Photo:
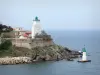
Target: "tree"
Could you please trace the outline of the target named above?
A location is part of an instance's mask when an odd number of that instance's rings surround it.
[[[47,34],[43,29],[41,32],[41,35],[47,35]]]
[[[1,33],[8,32],[12,31],[14,29],[11,27],[6,25],[0,24],[0,36],[1,34]]]
[[[12,31],[14,29],[12,27],[4,25],[0,23],[0,45],[2,42],[1,41],[1,37],[2,35],[1,34],[3,33]]]

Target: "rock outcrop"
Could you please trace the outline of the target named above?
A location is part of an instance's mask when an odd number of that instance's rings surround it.
[[[29,57],[3,57],[5,58],[0,58],[0,64],[4,65],[15,64],[20,64],[27,63],[31,63],[31,58]]]
[[[73,51],[67,48],[63,47],[59,45],[55,45],[57,44],[49,46],[41,47],[36,47],[32,49],[33,53],[32,51],[33,55],[32,53],[32,59],[35,60],[39,61],[43,60],[47,61],[45,60],[56,60],[67,59],[74,58],[78,57],[79,53],[77,51]]]

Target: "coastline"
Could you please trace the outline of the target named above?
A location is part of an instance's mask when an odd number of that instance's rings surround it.
[[[11,65],[18,64],[31,63],[31,58],[29,57],[2,57],[4,58],[0,58],[0,65]]]
[[[0,58],[0,65],[32,64],[31,63],[41,62],[41,61],[59,61],[64,59],[68,61],[71,61],[70,59],[78,58],[78,55],[80,55],[80,53],[78,51],[74,51],[72,50],[70,53],[68,50],[66,50],[66,48],[63,49],[62,51],[61,49],[57,50],[57,51],[55,50],[56,52],[55,53],[54,56],[51,57],[50,54],[42,55],[41,54],[39,56],[36,57],[36,54],[35,57],[33,56],[34,54],[32,56],[5,56],[5,57],[2,57]],[[54,52],[52,51],[53,49],[50,52]],[[47,47],[47,48],[50,48],[50,47]],[[40,48],[38,48],[40,50]],[[61,50],[60,52],[59,50]],[[47,49],[46,49],[47,50]],[[59,51],[59,52],[58,52]]]

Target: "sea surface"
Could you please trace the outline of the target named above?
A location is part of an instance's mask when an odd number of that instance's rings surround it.
[[[12,65],[0,65],[0,75],[100,75],[100,31],[47,31],[51,36],[52,34],[52,37],[57,44],[67,47],[74,50],[81,50],[84,46],[85,45],[87,51],[88,57],[92,62],[83,63],[79,63],[76,61],[80,59],[76,59],[73,61],[68,61],[64,60],[60,61],[53,61],[41,62],[32,64],[28,64]]]

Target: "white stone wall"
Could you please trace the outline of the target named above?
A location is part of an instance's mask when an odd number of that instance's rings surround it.
[[[52,40],[48,41],[44,41],[43,39],[20,39],[16,38],[18,39],[14,38],[4,38],[10,40],[11,40],[13,45],[17,46],[18,47],[23,47],[31,49],[32,48],[39,46],[41,47],[46,46],[53,45],[54,44]]]

